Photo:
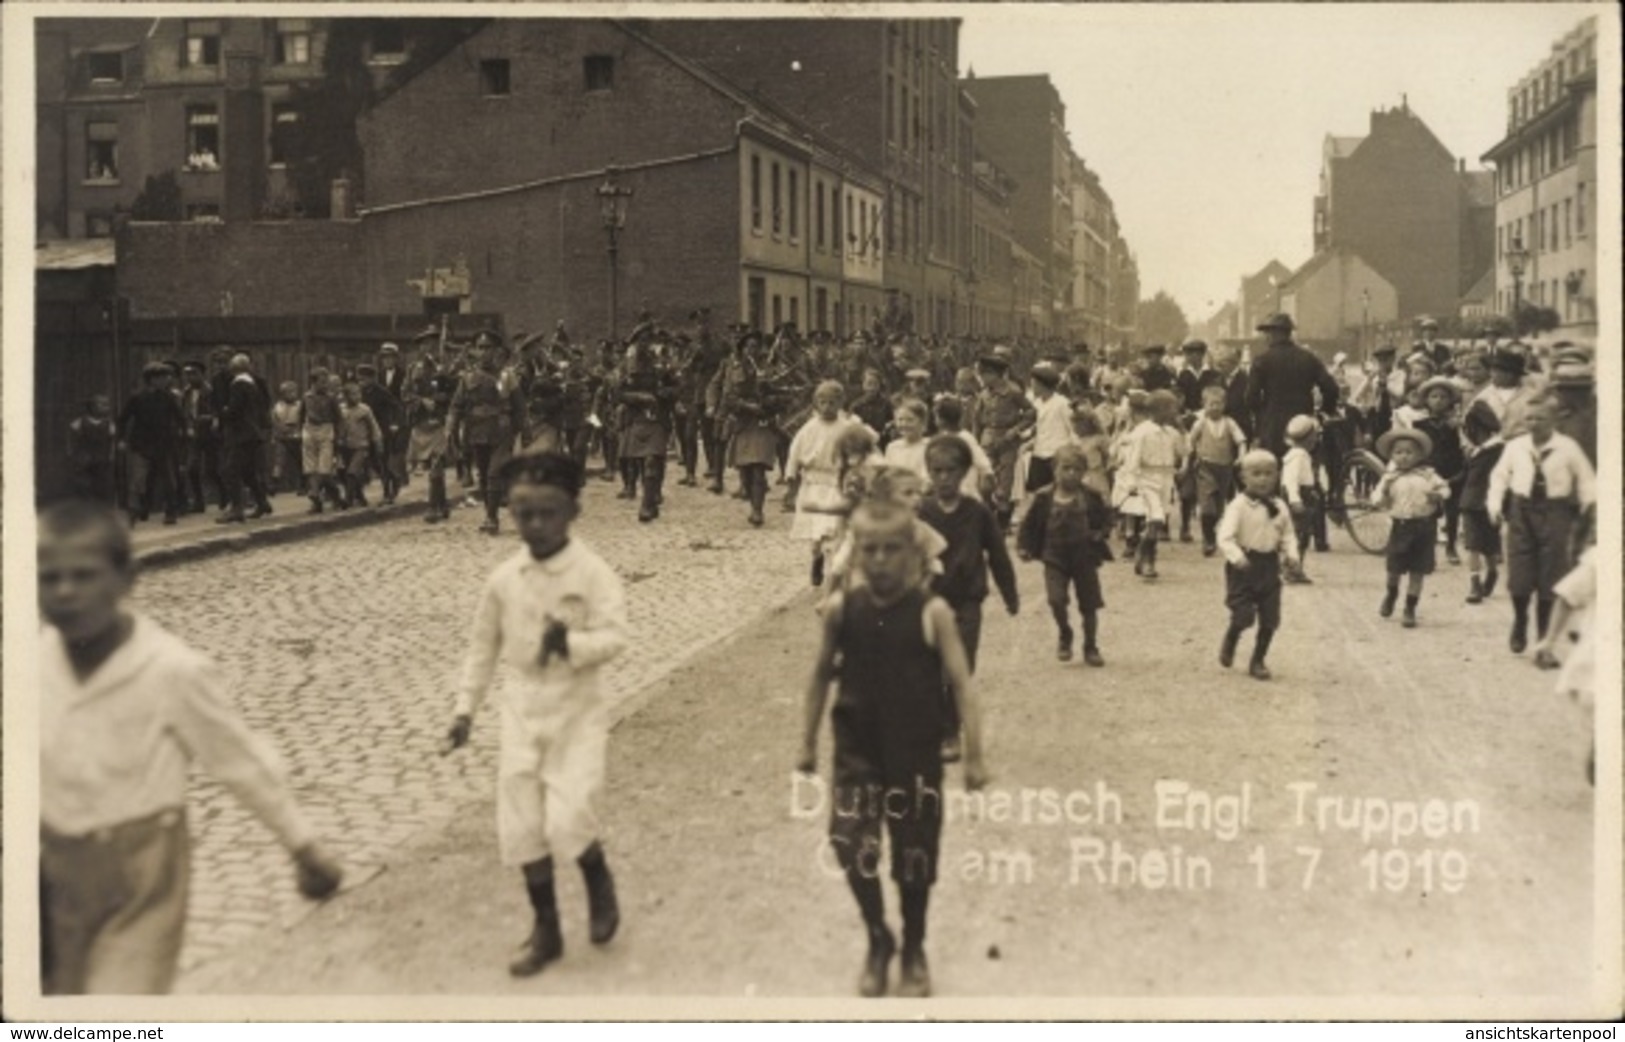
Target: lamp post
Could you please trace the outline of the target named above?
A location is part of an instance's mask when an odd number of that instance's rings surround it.
[[[1363,367],[1369,359],[1370,295],[1369,288],[1364,288],[1361,293],[1362,301],[1362,334],[1361,338],[1362,354],[1361,362]]]
[[[618,305],[618,235],[625,224],[627,205],[634,190],[618,185],[617,180],[617,169],[610,165],[605,172],[605,181],[596,191],[600,204],[601,217],[607,236],[610,276],[609,311],[609,335],[612,340],[616,338]]]
[[[1522,299],[1522,280],[1529,257],[1528,251],[1524,249],[1521,238],[1515,238],[1506,256],[1509,271],[1513,279],[1514,297],[1512,315],[1515,336],[1521,335],[1520,318]]]

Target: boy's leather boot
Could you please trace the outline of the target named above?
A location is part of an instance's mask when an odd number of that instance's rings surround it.
[[[509,966],[510,974],[515,977],[528,977],[536,975],[549,963],[561,957],[563,953],[563,943],[557,909],[552,857],[548,857],[526,864],[523,869],[527,891],[534,913],[534,924],[532,933],[522,945]]]
[[[589,905],[590,939],[594,945],[607,944],[617,932],[620,920],[618,902],[613,877],[608,867],[600,844],[595,841],[578,859],[586,887]]]

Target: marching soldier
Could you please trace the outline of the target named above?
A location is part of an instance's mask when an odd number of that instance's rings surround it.
[[[982,356],[976,368],[984,386],[979,401],[977,438],[993,462],[994,474],[993,507],[1002,527],[1008,530],[1014,508],[1012,497],[1015,469],[1024,431],[1036,424],[1037,414],[1034,405],[1008,377],[1009,360],[1000,353]]]
[[[618,410],[619,367],[614,344],[607,339],[599,342],[599,359],[592,371],[593,391],[592,413],[599,420],[597,425],[604,462],[604,470],[600,478],[606,481],[614,480],[620,470]],[[632,498],[623,494],[622,498]]]
[[[769,387],[764,377],[765,356],[760,335],[752,331],[741,336],[732,355],[720,369],[714,382],[718,385],[718,407],[725,424],[728,458],[740,472],[744,492],[750,504],[749,524],[758,527],[765,523],[763,511],[768,490],[768,471],[775,464],[777,436]]]
[[[620,388],[619,399],[623,410],[624,438],[621,447],[623,466],[639,474],[642,482],[642,500],[638,514],[639,521],[646,523],[658,519],[666,460],[673,427],[673,409],[678,396],[677,376],[655,354],[651,342],[652,328],[646,323],[634,331]]]
[[[511,455],[514,438],[524,423],[523,396],[516,387],[505,387],[500,377],[500,342],[493,332],[481,332],[470,350],[472,366],[461,378],[450,406],[448,424],[450,441],[453,451],[468,454],[478,485],[479,495],[487,515],[479,530],[484,533],[495,534],[499,531],[498,513],[502,497],[493,469]]]
[[[450,405],[459,384],[456,377],[444,371],[425,345],[408,381],[405,402],[411,431],[406,463],[409,468],[422,467],[427,470],[429,487],[429,510],[423,521],[432,524],[449,519],[449,504],[446,482],[446,470],[449,454],[447,423]]]

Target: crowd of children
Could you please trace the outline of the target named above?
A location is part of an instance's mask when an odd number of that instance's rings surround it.
[[[1247,674],[1266,682],[1286,583],[1308,584],[1303,555],[1327,544],[1328,472],[1315,416],[1292,417],[1282,457],[1252,445],[1230,374],[1206,368],[1206,348],[1185,350],[1186,370],[1032,366],[1027,391],[1010,379],[1011,357],[996,352],[945,373],[908,368],[889,396],[880,369],[862,371],[857,388],[827,376],[812,389],[807,418],[786,435],[782,462],[796,511],[789,536],[808,543],[822,636],[806,694],[798,771],[814,772],[826,708],[834,738],[831,842],[868,934],[859,994],[886,994],[892,959],[901,953],[897,995],[924,997],[932,986],[923,943],[943,824],[941,800],[911,800],[899,815],[884,794],[942,788],[945,764],[963,761],[965,785],[978,788],[988,779],[975,679],[986,599],[995,591],[1010,616],[1021,610],[1015,554],[1040,568],[1060,661],[1105,667],[1101,620],[1114,538],[1133,558],[1132,574],[1151,584],[1175,518],[1181,544],[1199,521],[1202,558],[1221,557],[1226,626],[1217,645],[1220,666],[1233,667],[1244,635],[1256,627]],[[301,888],[315,898],[333,892],[341,873],[297,815],[272,759],[229,711],[206,662],[120,603],[131,581],[128,529],[110,509],[78,504],[41,516],[40,584],[49,648],[44,763],[46,853],[41,868],[47,986],[58,991],[164,990],[172,979],[184,906],[184,761],[193,755],[216,767],[295,852]],[[576,861],[586,881],[590,940],[604,945],[617,933],[621,910],[603,846],[600,808],[609,725],[599,672],[629,645],[625,593],[613,569],[573,533],[586,475],[579,452],[562,436],[505,459],[512,429],[533,425],[504,373],[482,359],[476,380],[438,376],[431,358],[403,389],[412,461],[430,466],[431,521],[445,518],[449,440],[472,452],[491,532],[505,502],[524,546],[491,574],[481,596],[443,753],[466,744],[499,662],[518,676],[501,689],[497,801],[500,860],[519,871],[532,912],[531,930],[508,969],[528,977],[562,956],[564,944],[555,894],[555,854]],[[1447,560],[1455,564],[1458,526],[1468,562],[1467,604],[1492,596],[1504,561],[1514,616],[1511,650],[1525,651],[1534,607],[1536,664],[1562,670],[1561,690],[1587,692],[1594,651],[1587,638],[1565,641],[1595,596],[1595,473],[1584,445],[1558,429],[1564,406],[1553,394],[1490,383],[1475,395],[1418,358],[1407,399],[1373,443],[1386,468],[1369,493],[1392,521],[1380,615],[1391,617],[1403,597],[1402,626],[1412,628],[1443,529]],[[312,502],[366,503],[363,477],[390,440],[367,389],[318,370],[304,395],[287,385],[273,414],[275,443],[287,472],[297,464]],[[81,912],[109,857],[125,859],[158,892],[181,873],[180,896],[114,909],[92,923]],[[89,490],[103,477],[112,425],[102,400],[72,430]],[[102,705],[168,723],[153,747],[115,752]],[[143,778],[125,792],[80,752],[84,733],[108,737],[107,757]],[[877,865],[886,831],[902,917],[901,940],[888,925]],[[752,522],[759,525],[767,452],[751,457]],[[659,504],[659,474],[643,467],[629,479],[646,483],[641,519]],[[757,375],[747,352],[716,378],[729,386]],[[169,417],[167,387],[158,386],[141,413]],[[112,691],[122,702],[86,701],[90,689]],[[156,659],[160,685],[133,667]],[[398,468],[387,466],[386,497],[399,488]]]

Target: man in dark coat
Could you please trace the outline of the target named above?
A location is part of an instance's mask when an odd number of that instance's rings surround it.
[[[250,517],[259,518],[272,512],[261,475],[260,461],[270,432],[269,400],[260,383],[250,371],[250,359],[240,353],[231,359],[229,365],[230,380],[220,418],[221,440],[225,463],[222,476],[228,490],[226,511],[215,520],[221,524],[244,522],[244,490],[253,496],[255,508]]]
[[[1253,416],[1255,443],[1280,457],[1286,452],[1285,429],[1295,415],[1315,415],[1314,391],[1318,389],[1321,395],[1320,408],[1329,413],[1338,405],[1339,390],[1335,380],[1318,357],[1292,340],[1293,322],[1289,315],[1275,314],[1256,328],[1269,336],[1268,348],[1252,363],[1248,384],[1247,405]]]
[[[1143,361],[1139,374],[1143,389],[1149,393],[1159,390],[1173,390],[1175,382],[1174,372],[1166,366],[1164,360],[1166,349],[1165,345],[1155,344],[1143,348]]]

